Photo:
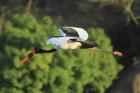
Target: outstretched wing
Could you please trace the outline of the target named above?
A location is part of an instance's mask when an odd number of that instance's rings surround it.
[[[83,28],[73,27],[61,27],[59,30],[62,36],[76,37],[80,39],[82,41],[84,41],[88,39],[88,34]]]
[[[79,37],[79,35],[77,31],[70,27],[61,27],[59,30],[61,35],[64,36],[77,37]]]

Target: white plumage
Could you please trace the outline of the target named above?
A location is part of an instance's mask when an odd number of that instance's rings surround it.
[[[82,41],[84,41],[88,39],[88,35],[87,30],[86,32],[83,28],[73,27],[64,27],[62,28],[69,29],[69,28],[74,29],[72,30],[76,32],[74,33],[78,33],[79,37],[81,40]],[[62,37],[63,36],[67,36],[63,29],[60,28],[59,30]],[[66,29],[65,31],[67,31]],[[78,37],[77,36],[77,38],[78,38]]]
[[[88,39],[88,34],[83,28],[73,27],[63,27],[59,29],[61,36],[55,37],[56,36],[52,37],[51,37],[46,41],[46,45],[51,44],[55,45],[55,47],[53,48],[58,49],[73,49],[77,48],[81,46],[81,43],[78,41],[84,41]],[[79,40],[77,41],[72,41],[72,39]]]

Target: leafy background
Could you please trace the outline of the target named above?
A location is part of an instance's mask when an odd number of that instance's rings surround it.
[[[7,0],[1,0],[0,3],[0,93],[104,93],[114,84],[114,80],[118,79],[119,71],[125,71],[127,70],[122,68],[128,68],[135,63],[134,57],[138,56],[140,52],[139,43],[139,5],[140,4],[139,0],[79,0],[44,0],[13,0],[15,1]],[[43,54],[37,55],[29,61],[24,64],[20,64],[20,59],[28,54],[35,47],[40,47],[44,49],[49,49],[50,47],[45,47],[45,42],[49,36],[59,35],[58,28],[65,25],[68,26],[77,26],[85,28],[89,34],[89,41],[95,42],[102,48],[109,51],[118,50],[122,51],[126,55],[120,59],[116,58],[110,54],[105,53],[96,51],[95,52],[88,50],[84,49],[70,50],[60,50],[55,53],[51,54]],[[132,89],[130,92],[132,93]]]

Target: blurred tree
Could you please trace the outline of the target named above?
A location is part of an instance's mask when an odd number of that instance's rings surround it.
[[[5,21],[6,20],[11,16],[14,14],[18,13],[16,12],[24,14],[29,14],[31,9],[32,4],[32,0],[11,0],[13,1],[9,0],[1,0],[0,5],[0,33],[1,33],[3,29],[3,25]],[[26,4],[27,2],[27,6]]]
[[[30,48],[30,50],[36,46],[42,47],[45,48],[45,40],[50,36],[58,32],[56,26],[52,24],[51,18],[47,16],[42,19],[44,20],[38,20],[34,17],[30,15],[26,16],[16,15],[15,14],[12,18],[5,23],[5,31],[1,34],[0,39],[1,45],[0,43],[1,48],[0,57],[0,89],[1,93],[42,93],[41,90],[42,86],[48,83],[48,74],[49,68],[48,64],[52,61],[52,54],[47,54],[47,56],[43,55],[38,55],[35,57],[35,61],[33,58],[29,63],[22,64],[21,65],[19,61],[21,57],[26,55],[29,51]]]
[[[116,59],[110,54],[106,54],[106,53],[90,51],[82,49],[81,50],[79,49],[80,50],[75,50],[59,51],[54,55],[55,57],[50,65],[49,80],[46,88],[50,90],[47,93],[91,93],[104,93],[107,88],[112,84],[112,80],[113,80],[116,78],[117,74],[122,68],[121,66],[116,63]],[[91,36],[90,40],[95,40],[102,48],[107,50],[112,51],[112,47],[111,47],[109,38],[106,37],[103,30],[98,28],[90,28],[89,30],[90,38]],[[89,87],[86,86],[91,86]],[[44,90],[45,92],[45,87]]]
[[[44,41],[50,36],[58,34],[57,27],[53,25],[52,21],[50,17],[44,17],[43,20],[38,20],[34,17],[30,15],[27,16],[15,15],[5,23],[5,31],[1,34],[0,39],[1,45],[0,43],[1,48],[0,57],[0,91],[3,93],[60,93],[90,93],[89,90],[92,92],[102,93],[112,84],[112,80],[116,79],[117,74],[121,69],[122,67],[116,63],[116,59],[110,54],[103,53],[99,52],[95,52],[82,49],[76,50],[58,51],[56,54],[38,55],[30,60],[29,63],[21,64],[19,62],[20,58],[35,46],[39,46],[40,47],[45,48]],[[104,49],[112,51],[112,48],[110,43],[110,39],[106,37],[103,30],[99,28],[89,28],[90,39],[88,40],[93,40]]]
[[[132,9],[134,7],[134,3],[138,3],[138,2],[138,0],[136,0],[137,2],[134,2],[135,0],[84,0],[86,1],[90,1],[88,2],[100,4],[100,6],[104,6],[102,7],[109,5],[117,5],[119,9],[120,7],[121,9],[127,17],[127,21],[129,22],[132,21],[136,24],[138,25],[139,23],[137,19],[137,16],[133,15],[135,14]],[[137,7],[136,5],[135,7]]]
[[[140,74],[135,75],[135,78],[133,80],[133,93],[139,93],[140,91]]]
[[[26,4],[27,0],[1,0],[0,5],[0,14],[7,15],[5,16],[13,14],[17,12],[21,12]]]
[[[26,6],[24,14],[26,15],[30,14],[33,1],[32,0],[28,0],[27,6]]]

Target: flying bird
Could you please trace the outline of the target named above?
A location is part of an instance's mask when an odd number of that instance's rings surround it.
[[[21,59],[21,63],[26,62],[32,57],[37,54],[46,53],[51,53],[55,52],[60,49],[75,49],[79,48],[88,49],[96,51],[98,51],[112,54],[113,55],[118,57],[122,57],[123,55],[124,54],[119,51],[114,51],[112,52],[104,50],[100,48],[98,48],[97,44],[93,42],[90,42],[86,41],[88,38],[88,34],[86,30],[82,28],[78,27],[61,27],[59,30],[59,31],[61,35],[59,36],[52,36],[48,38],[46,42],[46,46],[50,45],[54,45],[53,49],[48,50],[40,49],[42,48],[37,48],[33,49],[31,53],[28,54],[28,55]]]

